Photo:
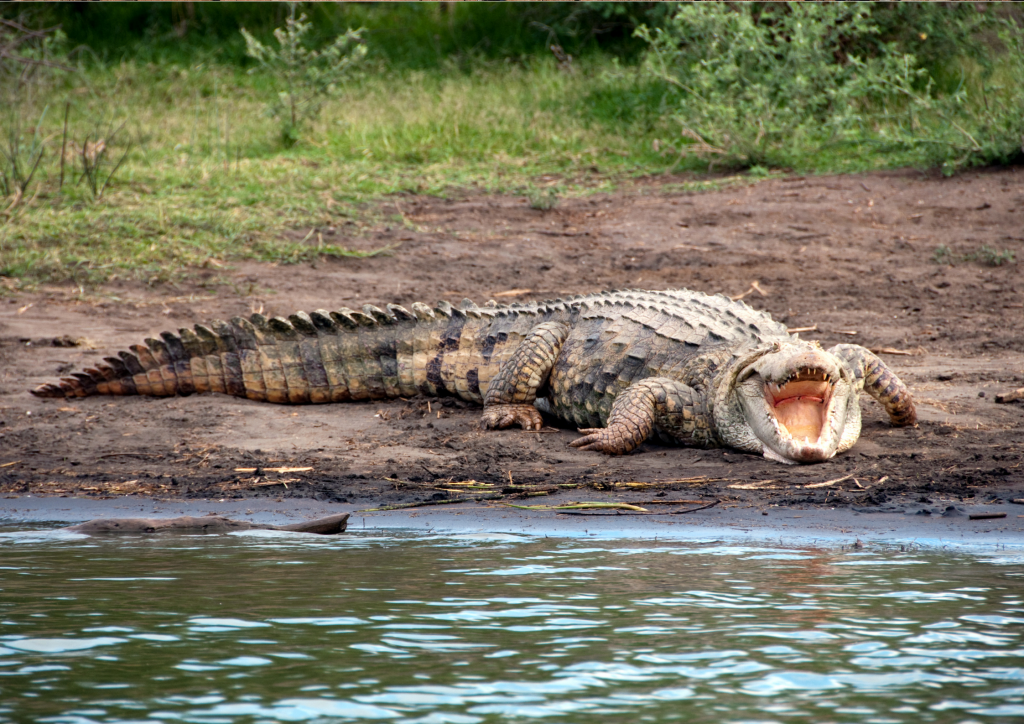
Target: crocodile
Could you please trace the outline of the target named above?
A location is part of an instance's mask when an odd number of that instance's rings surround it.
[[[168,396],[214,391],[258,401],[296,404],[372,400],[423,395],[452,395],[483,406],[481,427],[542,429],[542,412],[578,427],[582,436],[569,443],[576,448],[614,454],[629,453],[649,438],[698,447],[729,447],[785,463],[822,462],[854,446],[861,429],[860,393],[867,393],[883,406],[894,426],[909,426],[917,421],[909,388],[874,354],[859,345],[840,344],[826,350],[817,342],[802,340],[766,313],[724,296],[678,289],[661,291],[620,290],[545,301],[502,305],[495,302],[427,305],[345,308],[269,318],[259,314],[163,333],[83,371],[32,390],[39,397],[75,398],[98,394]]]

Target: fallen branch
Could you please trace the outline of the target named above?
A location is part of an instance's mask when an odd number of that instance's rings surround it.
[[[999,519],[1007,517],[1007,513],[1003,512],[982,512],[978,513],[973,513],[969,515],[969,519],[973,520],[994,519]]]
[[[796,334],[806,332],[813,332],[818,330],[818,324],[813,324],[815,325],[810,326],[794,328],[789,328],[788,330],[790,334]]]
[[[236,520],[214,515],[199,517],[185,516],[167,519],[127,518],[98,519],[61,529],[67,532],[80,533],[88,535],[105,534],[148,534],[162,532],[201,533],[215,533],[257,529],[299,532],[327,535],[342,533],[346,530],[349,514],[345,513],[302,523],[283,526],[268,525]]]
[[[1024,399],[1024,387],[1022,387],[1007,393],[997,394],[994,399],[996,403],[1009,403],[1020,399]]]

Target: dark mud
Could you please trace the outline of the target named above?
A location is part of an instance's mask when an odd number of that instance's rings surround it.
[[[8,495],[149,496],[168,498],[314,498],[363,508],[473,496],[523,495],[522,485],[541,486],[553,494],[514,501],[720,499],[723,506],[847,506],[857,510],[954,517],[972,503],[1003,505],[1012,518],[1024,508],[1007,502],[1024,496],[1024,402],[996,405],[995,394],[1024,386],[1024,168],[967,173],[951,179],[911,172],[834,177],[792,177],[699,194],[674,191],[676,179],[646,182],[619,193],[563,202],[553,211],[533,211],[522,198],[465,196],[446,199],[406,196],[392,203],[405,223],[351,239],[342,227],[319,230],[332,243],[362,248],[399,244],[393,257],[333,259],[297,266],[242,264],[215,273],[229,284],[203,282],[156,287],[116,281],[88,295],[68,286],[9,293],[0,303],[0,493]],[[881,354],[910,386],[919,404],[919,427],[892,430],[879,407],[866,399],[864,432],[854,450],[823,465],[790,468],[737,452],[692,450],[648,444],[629,456],[609,458],[568,448],[574,430],[480,432],[477,410],[454,400],[417,399],[329,406],[283,407],[218,396],[167,399],[95,398],[72,401],[38,400],[28,389],[161,331],[259,310],[269,314],[369,303],[545,298],[604,289],[683,287],[737,296],[794,327],[817,327],[802,337],[898,351]]]

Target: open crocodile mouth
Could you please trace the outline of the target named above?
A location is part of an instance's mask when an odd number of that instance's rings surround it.
[[[780,384],[769,382],[765,385],[766,392],[765,397],[781,429],[788,433],[794,441],[816,442],[820,439],[823,428],[828,424],[828,410],[836,380],[823,370],[811,368],[802,368]]]

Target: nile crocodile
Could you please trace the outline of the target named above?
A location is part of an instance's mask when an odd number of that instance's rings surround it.
[[[484,405],[482,427],[541,429],[541,411],[578,426],[584,436],[569,443],[575,447],[615,454],[628,453],[654,434],[666,441],[703,447],[731,447],[785,463],[824,461],[853,446],[861,428],[860,391],[865,391],[883,405],[894,426],[912,425],[917,420],[909,389],[870,350],[843,343],[828,350],[790,334],[783,324],[741,302],[682,289],[662,291],[616,291],[534,303],[478,306],[466,299],[458,308],[443,302],[432,308],[416,302],[410,311],[396,305],[304,313],[270,319],[258,314],[161,335],[56,384],[44,384],[33,391],[38,397],[82,397],[95,394],[172,396],[211,391],[276,403],[320,403],[447,394]]]

